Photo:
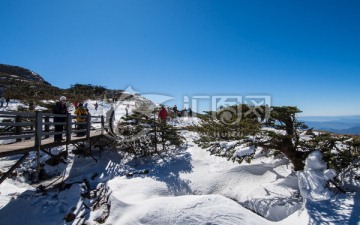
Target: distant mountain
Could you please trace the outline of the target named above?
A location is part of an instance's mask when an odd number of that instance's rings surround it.
[[[337,131],[341,134],[360,134],[360,126],[357,126],[350,128]]]
[[[16,79],[20,80],[27,81],[39,82],[44,84],[51,85],[51,84],[38,74],[28,69],[22,67],[9,65],[4,64],[0,64],[0,71],[1,79]]]
[[[37,73],[30,70],[22,67],[2,64],[0,64],[0,79],[1,83],[0,88],[0,95],[12,99],[18,99],[27,102],[39,101],[45,99],[52,99],[56,96],[60,95],[64,92],[60,88],[53,86]]]
[[[310,128],[314,128],[316,130],[322,130],[336,133],[341,134],[360,134],[360,116],[356,115],[353,116],[322,116],[302,117],[298,117],[300,118],[298,119],[306,123]]]
[[[64,95],[71,101],[82,101],[88,99],[103,99],[104,97],[116,99],[122,97],[124,99],[132,95],[122,93],[125,91],[116,89],[114,90],[105,88],[101,86],[88,84],[75,84],[66,89],[62,89],[52,85],[37,73],[22,67],[10,65],[0,64],[0,97],[4,96],[4,97],[12,99],[17,99],[28,103],[37,102],[38,105],[43,100],[54,100],[59,99],[60,96]]]

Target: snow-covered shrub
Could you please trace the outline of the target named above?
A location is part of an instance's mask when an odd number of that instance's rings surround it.
[[[327,165],[323,160],[323,154],[319,151],[312,151],[306,159],[305,164],[304,170],[298,173],[299,185],[300,193],[305,200],[309,198],[317,200],[328,199],[331,197],[331,192],[327,188],[327,182],[332,179],[336,176],[336,172],[332,169],[327,169]]]
[[[136,111],[130,115],[126,116],[123,121],[119,121],[117,128],[118,128],[118,132],[121,136],[119,141],[122,149],[136,156],[147,156],[174,149],[182,144],[183,140],[178,133],[178,131],[172,126],[168,124],[161,123],[156,120],[154,116],[144,114],[143,112],[138,112]]]

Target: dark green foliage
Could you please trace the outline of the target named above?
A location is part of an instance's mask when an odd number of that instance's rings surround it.
[[[78,97],[79,99],[84,98],[90,98],[95,99],[96,97],[103,96],[106,92],[106,88],[101,86],[88,84],[79,84],[77,83],[73,85],[67,90],[68,95]]]
[[[162,152],[165,152],[174,149],[182,144],[183,140],[174,127],[167,124],[161,123],[155,119],[156,109],[150,108],[148,104],[144,104],[139,106],[136,111],[124,118],[124,120],[118,124],[118,132],[122,135],[123,139],[121,141],[121,147],[128,152],[136,156],[148,156]]]
[[[12,99],[18,99],[24,101],[24,103],[31,104],[35,105],[35,102],[46,99],[52,99],[52,96],[61,94],[61,89],[50,85],[50,83],[46,82],[40,75],[33,72],[27,69],[16,66],[12,66],[8,65],[0,64],[0,77],[1,83],[4,88],[4,97]],[[30,111],[34,108],[30,106]]]
[[[324,156],[324,161],[328,163],[329,168],[335,169],[339,173],[350,167],[360,168],[360,137],[355,137],[348,135],[335,135],[328,133],[321,133],[313,138],[312,140],[307,143],[309,148],[316,149],[320,150]]]
[[[249,147],[255,144],[253,139],[247,137],[255,135],[260,131],[261,125],[260,120],[255,113],[238,113],[242,111],[249,112],[249,106],[245,105],[241,105],[239,106],[231,106],[225,107],[216,112],[208,112],[204,115],[197,115],[202,119],[202,123],[198,126],[191,127],[191,131],[196,131],[200,133],[200,138],[196,142],[201,148],[207,148],[210,153],[214,155],[225,157],[229,160],[236,161],[240,163],[244,160],[250,162],[253,156],[253,152],[248,155],[240,155],[236,154],[236,147]],[[219,143],[224,141],[234,141],[234,144],[230,148],[225,148]]]
[[[208,112],[202,116],[203,122],[200,126],[191,128],[194,131],[198,131],[201,135],[197,142],[200,147],[207,149],[213,154],[240,162],[244,160],[249,161],[253,158],[251,155],[237,157],[235,149],[239,146],[251,146],[260,147],[264,151],[272,152],[272,155],[281,154],[287,157],[293,165],[295,171],[303,170],[305,160],[309,153],[315,150],[319,150],[323,153],[325,162],[339,173],[350,167],[354,167],[359,168],[360,162],[359,158],[360,138],[341,135],[336,135],[328,133],[316,134],[312,129],[308,129],[304,123],[297,120],[296,114],[302,112],[296,107],[289,106],[277,107],[271,107],[270,117],[266,118],[260,113],[256,115],[256,112],[249,118],[243,116],[241,122],[232,123],[228,124],[224,123],[220,123],[222,109],[217,112]],[[225,148],[220,144],[225,141],[229,142],[235,140],[238,142],[230,147]],[[260,123],[256,121],[261,121],[263,126],[274,128],[274,130],[268,129],[259,131]],[[235,130],[239,135],[235,137],[230,135],[221,135],[222,132],[228,134]],[[308,139],[301,139],[301,135],[306,135]],[[227,117],[231,122],[236,121],[231,117]],[[247,136],[253,136],[251,140],[246,139]]]
[[[300,140],[300,135],[307,127],[304,123],[297,120],[296,114],[302,112],[296,107],[289,106],[275,107],[271,107],[270,121],[266,124],[276,129],[276,131],[267,131],[266,134],[271,139],[258,144],[262,147],[266,149],[274,149],[279,151],[285,155],[292,163],[295,171],[303,170],[304,166],[304,161],[307,156],[311,151],[306,147],[305,142]]]
[[[18,79],[20,79],[38,82],[50,85],[50,83],[49,83],[43,79],[40,75],[29,70],[18,66],[7,65],[5,64],[0,64],[0,76],[9,76],[14,77],[14,75],[18,77]]]
[[[162,145],[162,151],[166,151],[166,150],[171,148],[171,146],[179,146],[183,144],[183,139],[178,133],[177,129],[174,127],[168,124],[162,123],[156,123],[155,126],[156,126],[156,130],[153,132],[157,132],[158,138],[159,143]]]
[[[1,80],[5,88],[5,96],[11,99],[15,99],[31,101],[37,101],[47,99],[53,99],[53,95],[59,96],[63,93],[59,88],[46,84],[40,82],[21,80],[11,77],[5,77],[5,80],[3,76]]]
[[[260,131],[261,125],[257,117],[252,114],[244,115],[246,114],[238,114],[234,106],[231,106],[220,109],[218,112],[208,112],[204,115],[198,116],[202,119],[202,123],[198,126],[190,128],[200,133],[205,138],[204,136],[211,137],[213,141],[218,140],[240,140],[249,135],[253,135]]]
[[[295,171],[304,169],[304,160],[310,151],[300,139],[300,134],[307,128],[305,124],[297,120],[296,115],[300,110],[295,107],[288,106],[280,107],[272,107],[264,106],[257,111],[252,106],[246,105],[232,106],[223,108],[216,112],[208,112],[202,116],[203,122],[199,127],[192,128],[201,134],[200,139],[196,142],[202,147],[207,148],[213,154],[223,156],[238,162],[242,162],[243,160],[250,161],[253,156],[247,155],[238,156],[235,151],[237,146],[250,146],[261,147],[265,150],[270,150],[280,152],[286,156],[292,163]],[[220,147],[219,141],[233,141],[235,140],[239,141],[235,145],[230,148],[226,149]],[[260,131],[261,126],[268,126],[276,129],[276,131]],[[244,114],[237,114],[239,107]],[[253,137],[251,140],[248,139],[249,135]],[[257,135],[261,138],[256,138]]]

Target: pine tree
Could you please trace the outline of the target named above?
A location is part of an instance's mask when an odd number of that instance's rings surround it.
[[[183,140],[174,127],[167,124],[160,123],[156,118],[157,109],[149,107],[149,105],[145,104],[140,104],[138,108],[131,114],[122,118],[125,120],[118,124],[119,133],[123,136],[122,143],[122,147],[126,149],[133,154],[137,156],[147,156],[164,152],[170,149],[174,149],[182,144]],[[162,146],[160,149],[158,145]]]
[[[245,105],[239,106],[230,106],[222,108],[216,112],[210,111],[205,114],[199,116],[202,120],[201,124],[190,129],[200,133],[200,139],[195,142],[202,148],[207,148],[210,153],[219,156],[225,157],[230,160],[236,161],[240,163],[244,160],[249,161],[253,158],[253,154],[247,155],[240,155],[236,154],[236,148],[240,146],[249,146],[254,145],[253,139],[249,139],[249,136],[255,136],[260,130],[261,125],[257,116],[252,114],[239,113],[238,108],[241,107],[247,113],[249,106]],[[223,148],[220,143],[223,141],[238,141],[227,149]]]
[[[324,157],[324,162],[325,160],[330,168],[334,169],[339,173],[350,167],[360,168],[360,138],[347,135],[336,135],[329,133],[321,133],[313,137],[311,141],[308,142],[308,148],[313,149],[319,149],[323,153]]]
[[[295,171],[303,170],[304,166],[304,161],[310,150],[306,148],[306,146],[304,142],[300,140],[300,135],[303,130],[307,129],[307,126],[302,122],[298,121],[296,114],[301,112],[297,107],[287,106],[277,107],[273,106],[271,109],[271,121],[267,124],[276,129],[276,131],[268,131],[266,132],[270,139],[266,141],[259,143],[259,147],[260,146],[266,149],[274,149],[279,151],[287,157],[292,163]]]

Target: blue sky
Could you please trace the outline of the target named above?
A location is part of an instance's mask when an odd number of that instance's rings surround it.
[[[167,103],[182,106],[183,96],[223,96],[232,95],[245,97],[250,95],[270,96],[272,105],[288,105],[297,106],[303,111],[303,115],[351,115],[360,114],[360,2],[355,0],[342,1],[326,0],[321,1],[289,0],[153,0],[49,0],[45,1],[29,0],[0,0],[0,63],[22,66],[38,73],[53,85],[64,88],[76,83],[99,85],[114,89],[125,89],[130,85],[137,91],[144,94],[156,94],[173,96],[175,100]],[[204,108],[207,103],[204,99],[202,103]]]

